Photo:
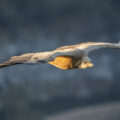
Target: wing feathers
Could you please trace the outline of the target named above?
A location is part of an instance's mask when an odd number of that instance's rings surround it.
[[[118,43],[104,43],[100,42],[102,43],[98,42],[87,42],[89,43],[84,43],[79,45],[78,48],[84,50],[88,53],[95,50],[103,48],[107,48],[120,49],[120,44]]]
[[[28,64],[41,63],[45,63],[53,60],[54,59],[50,56],[54,53],[50,52],[42,52],[38,53],[31,53],[25,54],[18,56],[14,56],[10,58],[11,59],[7,61],[0,64],[0,68],[9,66],[19,64],[24,64],[24,63]]]
[[[13,65],[20,64],[24,63],[29,61],[33,55],[34,54],[30,53],[28,54],[23,54],[25,55],[11,57],[11,59],[7,61],[0,64],[0,68],[1,68]]]
[[[0,64],[0,68],[6,67],[9,66],[14,65],[16,64],[9,61],[7,61],[5,62]]]

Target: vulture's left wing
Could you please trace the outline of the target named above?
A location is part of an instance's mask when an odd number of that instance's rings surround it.
[[[107,48],[120,49],[120,43],[111,43],[97,42],[86,42],[88,43],[83,43],[78,45],[77,48],[78,48],[85,51],[86,53],[90,53],[92,51],[103,48]]]

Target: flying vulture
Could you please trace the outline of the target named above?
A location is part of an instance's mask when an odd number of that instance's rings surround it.
[[[116,43],[112,43],[98,42],[85,42],[87,43],[75,44],[77,45],[63,46],[58,48],[52,51],[41,52],[35,53],[29,53],[18,56],[14,56],[12,57],[7,61],[0,64],[0,68],[1,68],[13,65],[20,64],[25,64],[48,63],[60,69],[64,69],[65,70],[78,68],[79,69],[84,69],[89,67],[93,67],[94,66],[91,60],[88,56],[88,54],[95,50],[103,48],[107,48],[120,49],[120,42]]]

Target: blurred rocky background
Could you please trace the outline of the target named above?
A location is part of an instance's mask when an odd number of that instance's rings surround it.
[[[95,64],[94,68],[83,70],[72,70],[66,71],[60,70],[52,66],[47,64],[35,65],[21,65],[0,69],[0,120],[43,120],[47,116],[55,115],[59,113],[78,108],[82,108],[86,106],[90,106],[103,103],[119,101],[120,99],[120,50],[103,49],[99,51],[93,52],[90,56]],[[106,42],[115,42],[120,41],[120,0],[98,0],[100,1],[92,0],[41,0],[0,0],[0,62],[6,60],[12,56],[30,52],[36,52],[52,50],[63,45],[67,45],[76,44],[83,42],[89,41]],[[119,120],[120,116],[117,116],[117,119],[110,117],[109,120]],[[115,117],[114,113],[119,113],[119,110],[116,112],[113,111],[110,115]],[[103,118],[99,120],[101,120],[105,117],[103,113]],[[93,111],[93,116],[95,115]]]

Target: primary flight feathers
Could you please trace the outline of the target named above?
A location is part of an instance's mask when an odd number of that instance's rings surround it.
[[[0,64],[0,68],[13,65],[20,64],[24,64],[33,63],[31,64],[40,63],[48,63],[57,67],[61,69],[66,69],[64,70],[78,68],[84,69],[89,67],[93,67],[94,66],[91,60],[88,56],[89,53],[95,50],[102,48],[111,48],[120,49],[120,42],[118,43],[113,43],[95,42],[87,42],[85,43],[79,44],[67,46],[63,46],[56,49],[55,50],[46,52],[32,53],[25,54],[18,56],[11,57],[11,59],[7,61]]]

